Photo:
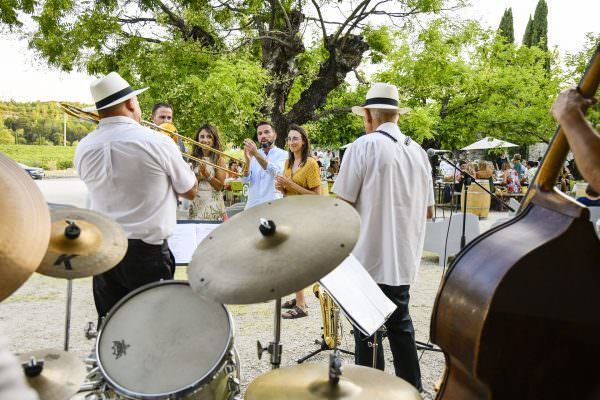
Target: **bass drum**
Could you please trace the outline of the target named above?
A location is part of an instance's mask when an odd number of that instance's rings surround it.
[[[107,382],[119,396],[130,399],[169,399],[178,398],[200,400],[227,400],[236,398],[239,394],[239,365],[233,344],[233,321],[225,306],[194,294],[187,281],[163,281],[144,286],[131,293],[115,305],[103,323],[96,345],[97,364]]]

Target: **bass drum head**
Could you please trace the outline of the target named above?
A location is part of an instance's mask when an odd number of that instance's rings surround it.
[[[175,394],[180,396],[194,391],[211,379],[223,365],[227,353],[232,345],[233,335],[233,324],[229,313],[224,305],[203,298],[194,293],[186,281],[165,281],[144,286],[129,294],[112,309],[104,323],[97,342],[98,363],[104,376],[114,389],[121,394],[134,399],[158,399]]]

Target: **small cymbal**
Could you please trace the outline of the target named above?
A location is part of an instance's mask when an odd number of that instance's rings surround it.
[[[231,304],[250,304],[281,297],[310,285],[334,269],[348,256],[358,239],[360,224],[360,218],[354,208],[345,202],[331,197],[307,195],[288,197],[259,205],[238,214],[212,231],[200,244],[193,255],[188,273],[190,284],[195,291],[220,303]],[[266,220],[274,221],[274,232],[269,231]],[[261,219],[266,224],[260,229]]]
[[[11,159],[0,153],[0,297],[0,301],[6,298],[24,283],[36,270],[46,251],[50,235],[50,218],[46,201],[34,181]]]
[[[305,363],[300,365],[272,370],[260,376],[250,383],[245,394],[245,400],[294,400],[341,399],[364,400],[380,399],[417,400],[421,399],[417,390],[407,382],[397,377],[372,368],[354,365],[345,365],[338,384],[331,384],[328,379],[328,365],[324,363]]]
[[[43,361],[43,365],[39,375],[30,377],[26,372],[26,377],[27,381],[32,388],[36,390],[41,400],[62,400],[69,399],[77,393],[86,376],[86,366],[79,358],[72,353],[59,350],[52,349],[34,351],[18,355],[20,362],[31,364],[32,358],[36,361]]]
[[[50,210],[51,222],[51,236],[46,255],[39,266],[37,272],[50,276],[69,279],[86,277],[99,274],[112,268],[119,263],[124,256],[127,249],[127,239],[123,230],[120,225],[99,213],[91,210],[70,207]]]

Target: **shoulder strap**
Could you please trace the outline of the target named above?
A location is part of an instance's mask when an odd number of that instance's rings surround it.
[[[392,140],[392,141],[396,143],[397,141],[397,139],[393,137],[393,136],[386,132],[381,130],[376,130],[375,132],[381,133],[382,134],[386,136]]]

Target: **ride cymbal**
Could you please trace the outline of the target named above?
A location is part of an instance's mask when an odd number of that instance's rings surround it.
[[[0,297],[0,301],[6,298],[24,283],[37,268],[46,251],[50,235],[50,217],[45,199],[34,181],[12,160],[0,153]]]
[[[37,392],[41,400],[62,400],[69,399],[77,393],[86,376],[86,365],[73,353],[52,349],[34,351],[17,355],[23,366],[28,384]],[[43,365],[39,364],[43,361]]]
[[[305,363],[300,365],[272,370],[256,378],[247,388],[244,399],[249,400],[310,400],[325,399],[329,400],[340,399],[365,400],[380,399],[411,400],[417,400],[421,399],[417,390],[407,382],[402,379],[373,368],[354,365],[344,365],[338,384],[331,383],[328,379],[328,365],[324,363]]]
[[[220,303],[231,304],[248,304],[278,298],[308,286],[336,268],[351,252],[359,236],[360,218],[354,208],[344,201],[329,197],[307,195],[289,197],[268,202],[246,210],[217,227],[200,244],[193,255],[188,273],[190,284],[195,291]]]
[[[52,221],[50,242],[46,254],[37,271],[42,274],[54,277],[71,279],[97,275],[111,269],[121,261],[127,249],[127,239],[123,230],[120,225],[99,213],[91,210],[76,208],[56,208],[50,211]]]

